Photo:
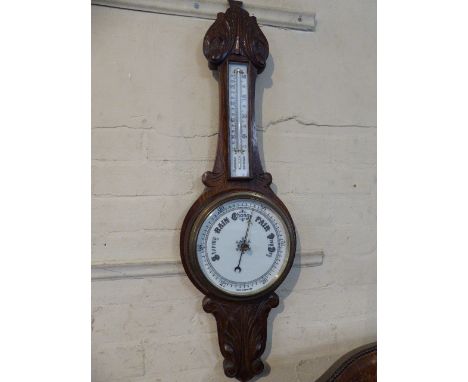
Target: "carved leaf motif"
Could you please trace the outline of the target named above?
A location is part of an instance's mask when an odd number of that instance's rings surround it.
[[[265,297],[251,302],[222,301],[212,296],[206,296],[203,301],[203,308],[208,313],[212,313],[215,317],[217,322],[218,336],[220,349],[224,359],[223,365],[226,376],[230,377],[234,377],[241,381],[247,381],[259,374],[263,371],[264,365],[260,358],[265,349],[267,333],[267,321],[270,310],[278,305],[279,299],[275,292]]]
[[[246,56],[260,73],[265,67],[269,52],[269,48],[267,40],[257,23],[255,16],[249,16],[248,12],[241,8],[242,2],[231,1],[228,10],[224,13],[219,13],[216,20],[208,30],[205,36],[203,46],[203,52],[208,61],[211,69],[216,69],[228,56],[232,52]]]
[[[203,52],[213,69],[223,61],[232,50],[234,42],[234,35],[231,30],[231,26],[223,13],[219,13],[216,20],[206,32],[203,44]]]
[[[265,67],[267,58],[269,54],[269,47],[268,42],[265,36],[259,27],[257,23],[256,18],[251,16],[246,24],[246,30],[245,45],[244,47],[246,55],[259,70],[260,73]]]
[[[206,171],[202,176],[202,182],[208,187],[214,187],[223,182],[225,177],[225,173],[223,172],[218,172]]]
[[[263,187],[268,187],[271,185],[272,181],[272,176],[271,174],[267,172],[262,172],[264,173],[259,174],[256,179],[260,185],[265,186]]]

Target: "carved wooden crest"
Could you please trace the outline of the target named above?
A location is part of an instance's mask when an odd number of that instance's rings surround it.
[[[225,13],[219,13],[215,22],[208,30],[205,36],[203,44],[203,51],[205,56],[209,62],[210,68],[214,69],[227,58],[229,54],[233,53],[246,56],[258,70],[259,74],[265,67],[269,52],[268,41],[259,27],[255,17],[250,15],[242,7],[242,2],[238,1],[229,1],[230,7]]]

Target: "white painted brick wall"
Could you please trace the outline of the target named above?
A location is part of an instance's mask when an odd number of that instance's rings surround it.
[[[375,0],[308,1],[259,0],[255,3],[291,7],[317,13],[317,32],[301,32],[262,27],[269,41],[271,54],[267,68],[257,79],[257,128],[265,169],[273,174],[273,188],[289,208],[297,227],[299,252],[325,251],[324,263],[320,267],[294,268],[280,289],[281,305],[270,314],[269,337],[265,357],[272,370],[264,381],[282,382],[288,380],[313,381],[338,357],[352,348],[376,339],[376,168]],[[212,21],[92,6],[93,73],[92,94],[92,248],[94,264],[149,262],[161,260],[178,260],[180,227],[187,210],[203,189],[201,174],[211,169],[216,149],[218,114],[217,84],[201,52],[202,37]],[[92,382],[217,382],[227,380],[222,373],[222,358],[218,349],[215,320],[201,309],[202,296],[185,276],[94,281],[92,285],[93,325]]]
[[[161,161],[155,162],[151,161],[139,162],[116,162],[100,161],[93,164],[92,190],[94,195],[100,196],[171,196],[188,194],[193,191],[193,183],[192,175],[196,167],[189,162],[183,162]],[[180,175],[176,178],[174,174]]]
[[[215,319],[201,310],[202,296],[194,290],[186,277],[170,277],[139,280],[104,281],[93,283],[93,339],[94,355],[93,381],[109,381],[116,372],[122,372],[121,376],[133,381],[138,374],[141,358],[145,361],[145,381],[161,380],[166,381],[222,381],[222,359],[218,350]],[[267,360],[272,369],[270,379],[276,381],[284,381],[280,375],[295,375],[294,368],[303,360],[309,361],[327,354],[333,360],[348,349],[375,338],[375,283],[342,285],[333,281],[337,276],[341,282],[342,274],[332,275],[324,285],[314,279],[315,268],[294,268],[288,281],[278,290],[282,301],[279,307],[271,313],[270,319],[272,332],[267,347]],[[129,370],[121,371],[122,364],[115,370],[113,362],[121,362],[120,355],[125,357]],[[121,350],[125,343],[129,346],[126,353]]]
[[[92,131],[92,159],[95,160],[114,161],[119,160],[142,160],[146,158],[146,155],[144,145],[144,131],[137,129],[130,129],[126,127],[116,127],[114,128],[94,128]]]

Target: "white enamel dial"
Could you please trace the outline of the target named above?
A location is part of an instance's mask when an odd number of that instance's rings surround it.
[[[237,63],[231,62],[229,65],[228,82],[229,89],[229,143],[230,171],[231,177],[250,177],[249,160],[249,153],[248,118],[249,112],[248,101],[248,65],[244,63]]]
[[[238,295],[248,295],[257,293],[267,288],[278,279],[283,272],[290,256],[289,249],[290,239],[286,225],[280,214],[268,204],[254,198],[240,198],[226,201],[209,213],[202,223],[196,239],[197,258],[201,269],[207,279],[217,288],[229,294]]]

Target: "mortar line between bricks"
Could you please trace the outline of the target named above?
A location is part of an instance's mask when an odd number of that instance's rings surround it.
[[[158,231],[165,232],[181,231],[181,228],[142,228],[144,229],[130,230],[114,230],[110,231],[96,232],[96,235],[101,235],[115,234],[134,233],[155,232],[160,232]]]
[[[351,127],[362,128],[376,128],[376,125],[356,124],[351,123],[347,124],[338,124],[322,123],[311,121],[306,121],[301,118],[297,115],[291,115],[293,116],[281,117],[276,120],[271,121],[261,127],[257,127],[257,129],[265,132],[272,126],[273,126],[290,121],[296,121],[299,125],[308,126],[325,127],[336,128],[347,128]]]
[[[101,199],[116,198],[130,198],[151,197],[164,197],[181,196],[185,196],[194,194],[193,190],[188,192],[175,194],[120,194],[122,195],[116,194],[98,194],[94,193],[91,195],[95,198]]]
[[[153,159],[147,158],[149,159],[131,159],[127,160],[117,159],[92,159],[92,162],[96,162],[100,163],[111,162],[132,163],[137,164],[145,164],[148,162],[162,163],[181,162],[186,162],[190,163],[195,162],[201,162],[199,163],[206,162],[211,164],[214,160],[214,158],[210,159]]]
[[[92,164],[101,164],[109,163],[127,165],[145,165],[149,163],[159,164],[178,163],[206,163],[211,170],[214,159],[212,159],[147,159],[139,160],[131,159],[127,160],[117,159],[92,159]],[[376,162],[359,162],[351,163],[344,160],[342,161],[325,161],[317,162],[319,161],[304,162],[296,161],[274,160],[267,160],[268,164],[282,164],[300,166],[322,165],[331,166],[358,167],[369,168],[378,166]]]
[[[348,192],[340,192],[320,191],[302,192],[290,191],[284,192],[278,191],[277,194],[279,196],[296,196],[300,197],[307,196],[372,196],[376,195],[375,191],[369,191],[363,192],[357,191],[353,188]],[[92,194],[93,199],[109,199],[116,198],[114,199],[137,198],[151,198],[174,197],[187,196],[196,194],[196,192],[187,192],[189,193],[173,194],[153,194],[131,195],[97,194]]]
[[[343,123],[344,124],[322,123],[305,120],[294,114],[293,116],[281,117],[276,120],[271,121],[262,126],[256,126],[256,131],[267,132],[271,126],[275,126],[290,121],[295,121],[298,125],[305,126],[325,127],[334,128],[361,128],[376,129],[377,125],[369,124]],[[204,134],[182,135],[177,135],[167,134],[157,130],[153,126],[145,127],[136,127],[124,124],[117,124],[119,125],[103,126],[92,126],[92,129],[116,129],[121,128],[133,130],[152,131],[159,135],[176,138],[185,138],[189,139],[194,138],[201,138],[212,137],[218,135],[218,131],[212,133]]]
[[[124,195],[123,197],[128,198],[158,198],[158,199],[162,198],[188,196],[193,194],[191,193],[187,194],[164,194],[144,195]],[[123,196],[116,195],[102,196],[102,194],[94,194],[93,192],[92,197],[95,199],[110,199],[114,198],[118,199]]]

